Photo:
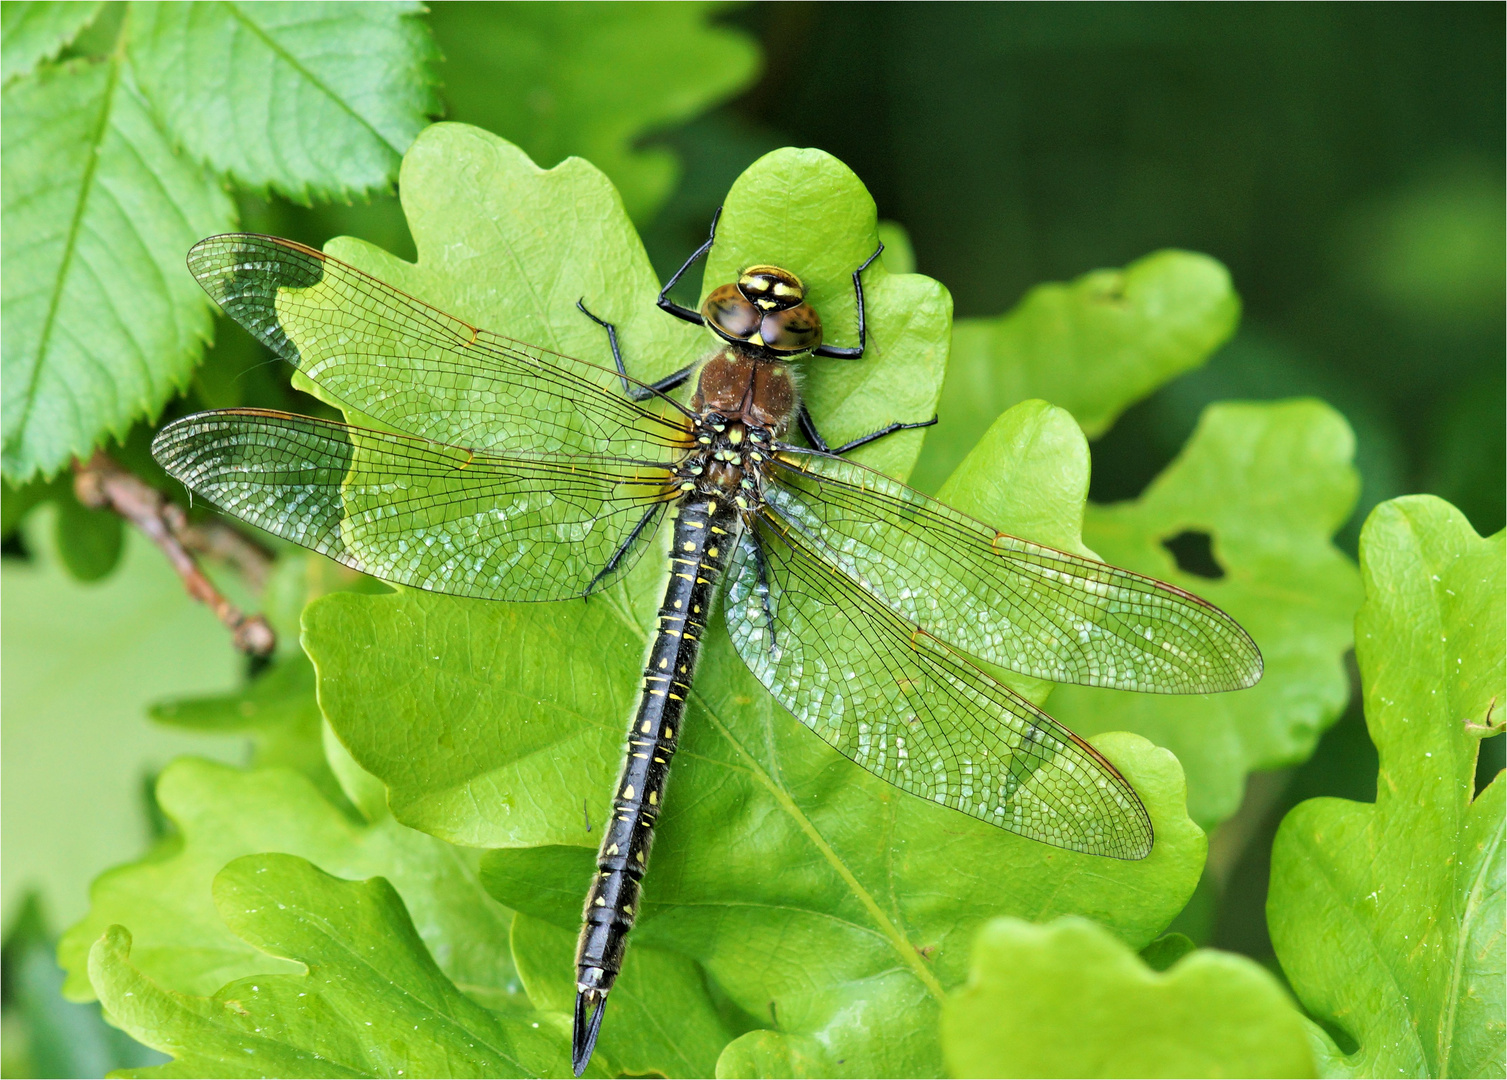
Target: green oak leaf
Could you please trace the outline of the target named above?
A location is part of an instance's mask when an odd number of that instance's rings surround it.
[[[462,994],[429,955],[397,892],[382,877],[356,882],[341,880],[292,855],[262,854],[235,859],[213,879],[214,901],[220,917],[248,947],[306,974],[258,974],[227,984],[211,997],[165,988],[132,961],[132,936],[123,926],[110,926],[89,950],[89,975],[113,1021],[138,1040],[175,1057],[171,1064],[116,1075],[137,1076],[469,1077],[567,1075],[567,1036],[559,1018],[533,1012],[499,1016]]]
[[[301,652],[282,658],[248,684],[228,694],[178,699],[154,704],[148,712],[152,719],[169,727],[197,731],[247,734],[252,738],[254,765],[288,767],[306,775],[325,796],[338,804],[345,797],[327,760],[322,737],[323,721],[315,695],[315,671]]]
[[[942,1067],[933,1024],[944,991],[963,982],[972,933],[989,917],[1004,911],[1035,920],[1076,912],[1103,922],[1136,947],[1150,941],[1186,899],[1202,866],[1204,839],[1181,812],[1182,789],[1175,758],[1130,735],[1103,736],[1096,744],[1133,782],[1152,815],[1158,838],[1151,857],[1137,864],[1068,853],[1022,840],[897,791],[827,750],[737,670],[698,677],[706,704],[689,717],[628,959],[640,948],[672,951],[698,960],[724,994],[761,1026],[735,1043],[735,1060],[754,1046],[812,1059],[805,1075],[936,1075]],[[502,902],[573,935],[579,924],[580,895],[592,870],[593,850],[558,846],[496,850],[483,857],[483,881]],[[609,1007],[601,1044],[610,1049],[624,1024]],[[724,645],[708,657],[730,665],[740,663]],[[726,1050],[717,1075],[748,1075],[732,1068]],[[734,684],[724,696],[717,691],[729,676]]]
[[[228,197],[199,166],[173,149],[118,52],[103,61],[77,60],[46,68],[4,87],[0,163],[3,191],[0,237],[7,255],[0,304],[6,328],[0,360],[3,437],[0,467],[12,482],[55,472],[74,456],[84,456],[108,433],[122,438],[132,422],[153,414],[186,385],[213,323],[200,289],[183,268],[184,251],[201,236],[229,229],[236,219]]]
[[[94,881],[90,914],[64,934],[59,947],[60,962],[68,972],[64,993],[78,1001],[93,996],[87,968],[91,944],[112,924],[127,925],[135,941],[133,964],[148,978],[167,989],[188,994],[209,994],[227,982],[255,975],[297,971],[297,965],[265,953],[226,926],[210,895],[213,878],[231,859],[274,851],[309,859],[331,873],[358,878],[381,874],[402,895],[420,936],[449,979],[484,1005],[513,1008],[523,999],[507,946],[510,914],[490,899],[477,882],[476,855],[406,828],[384,815],[369,821],[352,821],[301,774],[280,767],[242,771],[188,757],[171,764],[158,779],[157,800],[164,814],[177,825],[182,839],[142,860],[109,871]]]
[[[444,96],[450,118],[475,124],[514,140],[533,160],[550,167],[573,155],[588,159],[614,181],[632,218],[647,221],[669,196],[680,176],[679,158],[667,147],[641,144],[644,136],[679,124],[751,86],[761,61],[757,45],[744,31],[712,21],[726,6],[714,3],[518,3],[491,5],[439,5],[430,18],[446,56]]]
[[[41,63],[52,59],[91,23],[103,4],[102,0],[59,2],[55,0],[17,0],[0,6],[0,82],[6,83],[29,74]]]
[[[108,1024],[97,1004],[66,1001],[60,993],[63,975],[55,960],[56,940],[49,930],[41,899],[32,893],[14,916],[7,918],[2,952],[5,975],[5,1034],[0,1069],[6,1077],[102,1076],[115,1067],[152,1064],[162,1057]]]
[[[1141,950],[1140,956],[1153,971],[1164,972],[1183,957],[1197,948],[1196,943],[1182,933],[1172,932],[1162,936]]]
[[[707,993],[705,977],[701,967],[688,957],[650,947],[632,949],[612,993],[614,1038],[602,1044],[603,1059],[615,1072],[633,1075],[657,1074],[669,1077],[706,1077],[714,1075],[720,1051],[738,1032],[730,1028]],[[538,1008],[568,1014],[574,1007],[576,989],[574,959],[579,927],[556,924],[521,914],[515,918],[512,930],[513,956],[530,1001]],[[525,849],[535,851],[562,851],[574,855],[587,854],[586,876],[591,873],[587,849]],[[572,875],[578,894],[582,873]],[[578,907],[581,898],[576,894],[571,902]],[[581,869],[577,858],[572,868]]]
[[[85,507],[78,501],[71,472],[62,472],[49,480],[38,477],[18,487],[5,483],[0,488],[3,510],[0,514],[0,534],[11,536],[34,508],[48,504],[54,508],[53,548],[61,564],[75,581],[92,582],[106,578],[116,567],[124,550],[125,522],[116,512]]]
[[[950,997],[942,1011],[941,1029],[950,1077],[1224,1077],[1228,1076],[1303,1077],[1316,1075],[1302,1017],[1276,978],[1246,956],[1200,949],[1183,956],[1164,973],[1153,971],[1120,941],[1086,919],[1064,918],[1042,927],[1009,918],[992,921],[979,932],[968,984]]]
[[[1218,605],[1240,621],[1263,651],[1266,672],[1255,688],[1217,695],[1174,697],[1061,685],[1051,695],[1048,711],[1080,734],[1108,730],[1133,730],[1176,753],[1188,776],[1190,814],[1206,828],[1230,816],[1239,805],[1247,772],[1290,765],[1307,759],[1322,732],[1342,713],[1350,694],[1343,658],[1352,641],[1350,619],[1361,598],[1356,570],[1330,539],[1349,516],[1358,491],[1351,431],[1341,415],[1317,400],[1209,406],[1184,450],[1137,500],[1106,506],[1090,505],[1084,517],[1084,539],[1104,560],[1171,582]],[[1182,571],[1163,542],[1189,531],[1207,534],[1223,577],[1216,580]]]
[[[717,1077],[940,1076],[942,1067],[936,1031],[936,1004],[932,995],[900,971],[888,972],[771,1003],[767,1014],[781,1029],[756,1028],[729,1044],[718,1059]]]
[[[1330,1075],[1502,1076],[1507,1009],[1504,1003],[1504,774],[1473,798],[1478,746],[1488,721],[1500,728],[1507,657],[1503,532],[1482,540],[1454,507],[1432,496],[1411,496],[1381,504],[1369,515],[1359,542],[1365,601],[1355,619],[1356,655],[1362,677],[1366,722],[1380,760],[1375,804],[1328,798],[1307,800],[1287,814],[1275,840],[1267,915],[1275,952],[1298,997],[1311,1013],[1346,1031],[1358,1046],[1343,1057],[1331,1045]]]
[[[961,319],[954,325],[951,360],[939,408],[940,423],[917,468],[916,481],[924,490],[935,490],[1000,413],[1021,400],[1039,397],[1069,410],[1092,439],[1106,432],[1123,410],[1179,374],[1199,366],[1235,332],[1241,308],[1226,268],[1206,255],[1170,250],[1153,253],[1122,269],[1093,271],[1069,283],[1039,284],[1013,309],[993,319]]]
[[[708,255],[701,297],[754,263],[774,264],[796,271],[807,287],[807,300],[821,316],[824,342],[846,348],[857,344],[857,317],[851,274],[878,248],[874,201],[855,174],[822,151],[785,149],[761,157],[734,184],[724,202],[717,244]],[[939,283],[916,273],[890,273],[881,256],[863,275],[868,338],[861,360],[814,358],[802,361],[802,392],[824,437],[831,446],[864,435],[891,423],[925,421],[935,416],[938,387],[948,363],[947,330],[951,320],[951,297]],[[913,469],[922,445],[923,430],[898,433],[853,452],[851,458],[903,480]]]
[[[127,40],[130,59],[141,89],[186,152],[242,185],[262,192],[269,188],[300,202],[354,196],[387,189],[403,153],[439,108],[433,69],[438,57],[419,2],[341,3],[332,2],[254,3],[221,0],[211,3],[132,3]]]

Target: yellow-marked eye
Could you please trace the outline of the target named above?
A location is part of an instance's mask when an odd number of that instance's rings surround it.
[[[779,267],[767,265],[758,265],[747,268],[740,276],[737,286],[742,295],[763,312],[781,311],[801,303],[805,295],[804,285],[796,275]]]
[[[746,340],[758,331],[762,314],[751,301],[741,294],[736,285],[723,285],[709,294],[702,307],[703,318],[713,329],[729,339],[740,341]]]
[[[821,344],[822,332],[820,320],[813,308],[809,304],[802,303],[794,307],[766,314],[761,323],[760,334],[766,347],[777,352],[788,353],[797,353],[813,349]]]

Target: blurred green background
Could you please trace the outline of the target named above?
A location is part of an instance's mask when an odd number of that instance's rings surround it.
[[[429,20],[440,50],[445,118],[477,124],[517,142],[545,167],[581,152],[616,178],[664,277],[697,245],[730,182],[759,155],[781,145],[820,146],[853,167],[875,196],[881,216],[908,229],[918,269],[950,288],[959,318],[1000,315],[1039,282],[1072,278],[1171,246],[1206,252],[1228,265],[1245,306],[1239,334],[1208,363],[1131,408],[1094,446],[1092,498],[1105,502],[1134,496],[1180,449],[1207,402],[1316,394],[1341,409],[1355,428],[1365,491],[1341,542],[1353,554],[1361,519],[1377,501],[1408,492],[1433,492],[1455,503],[1483,536],[1503,527],[1504,495],[1504,11],[1502,4],[759,4],[717,8],[716,22],[756,45],[759,65],[726,59],[721,97],[677,86],[672,71],[645,72],[669,18],[702,19],[692,6],[661,8],[435,3]],[[179,634],[191,604],[164,572],[148,582],[122,575],[136,557],[99,587],[67,580],[27,534],[7,539],[6,659],[68,631],[67,619],[90,627],[98,677],[68,685],[49,707],[71,747],[93,746],[97,777],[70,781],[112,788],[121,812],[101,831],[99,808],[81,804],[29,839],[59,864],[36,880],[41,904],[6,888],[6,1075],[98,1075],[103,1068],[145,1059],[97,1024],[97,1009],[63,1003],[50,988],[45,944],[86,906],[83,884],[109,863],[134,857],[156,832],[141,782],[177,751],[236,755],[234,743],[153,731],[140,716],[144,701],[230,686],[232,659],[216,639],[178,644],[208,655],[166,683],[136,654],[144,636],[99,616],[100,604],[151,605],[162,634]],[[1302,768],[1252,777],[1243,811],[1215,833],[1205,882],[1175,929],[1274,964],[1265,926],[1266,859],[1279,817],[1300,799],[1323,794],[1371,800],[1377,762],[1355,705]],[[410,257],[413,250],[396,199],[309,208],[242,195],[242,226],[315,243],[354,233]],[[202,404],[289,404],[286,373],[226,319],[194,389]],[[98,688],[111,663],[152,684],[100,707]],[[642,100],[614,103],[628,127],[593,129],[600,94],[638,85]],[[13,602],[28,588],[52,598],[50,612],[17,622]],[[1501,768],[1502,738],[1484,743],[1482,776]],[[19,790],[43,792],[52,780],[41,765]],[[143,470],[142,429],[122,457]],[[30,1056],[11,1051],[23,1011]],[[30,753],[6,735],[5,755]]]

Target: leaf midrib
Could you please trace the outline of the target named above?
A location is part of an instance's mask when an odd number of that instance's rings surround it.
[[[78,237],[93,188],[103,140],[108,129],[115,95],[118,88],[128,16],[122,27],[115,48],[109,58],[110,71],[97,122],[88,143],[88,157],[65,243],[63,256],[54,279],[47,312],[23,393],[24,406],[14,432],[6,440],[6,448],[22,446],[36,399],[39,376],[47,353],[65,285],[70,275]]]
[[[871,893],[859,882],[856,876],[794,800],[758,763],[751,753],[734,737],[730,729],[702,695],[693,687],[692,693],[708,718],[727,742],[744,761],[750,773],[770,794],[776,802],[797,825],[816,849],[843,880],[851,893],[868,912],[874,924],[906,967],[939,1003],[944,998],[945,992],[939,981],[925,965],[915,948],[901,930],[885,913]]]
[[[1422,1039],[1416,1025],[1417,1015],[1411,1005],[1411,999],[1375,935],[1355,911],[1349,894],[1344,891],[1329,870],[1328,861],[1321,857],[1321,844],[1310,848],[1309,862],[1318,871],[1317,877],[1336,908],[1341,912],[1352,929],[1364,941],[1373,965],[1383,974],[1394,995],[1393,1003],[1412,1023],[1405,1025],[1410,1029],[1402,1036],[1391,1040],[1392,1049],[1406,1042],[1414,1046],[1419,1060],[1427,1065],[1427,1058]],[[1361,1044],[1361,1049],[1344,1059],[1353,1062],[1365,1055],[1375,1060],[1387,1047],[1362,1042],[1362,1032],[1351,1031],[1352,1036]],[[1378,812],[1374,803],[1368,805],[1370,819],[1365,823],[1367,832],[1377,825]],[[1304,838],[1309,844],[1313,838]]]
[[[1467,893],[1464,912],[1456,929],[1455,953],[1446,1001],[1444,1019],[1440,1026],[1436,1046],[1436,1066],[1444,1076],[1452,1075],[1454,1030],[1462,984],[1469,935],[1467,929],[1481,909],[1480,897],[1495,856],[1504,841],[1504,828],[1500,826],[1491,830],[1491,842],[1482,853],[1472,884]]]
[[[395,145],[370,122],[351,107],[344,98],[335,92],[258,25],[242,12],[239,5],[231,0],[221,0],[222,4],[232,13],[233,18],[261,41],[276,56],[328,98],[339,108],[395,153],[401,156],[404,149]]]

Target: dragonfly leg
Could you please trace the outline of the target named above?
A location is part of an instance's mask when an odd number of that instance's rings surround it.
[[[656,303],[659,308],[676,317],[696,325],[704,325],[704,320],[700,313],[676,303],[669,298],[668,294],[692,265],[705,255],[714,244],[717,226],[722,210],[720,205],[713,217],[708,238],[680,267],[660,291]]]
[[[778,660],[778,646],[775,633],[775,624],[771,602],[771,594],[768,575],[768,564],[762,545],[753,529],[746,529],[740,539],[740,544],[745,545],[747,550],[755,565],[757,580],[755,591],[759,598],[764,613],[767,631],[769,635],[768,650],[772,659]]]
[[[583,298],[577,301],[577,308],[590,319],[606,330],[615,365],[620,377],[625,394],[632,400],[641,402],[663,394],[682,385],[694,371],[696,364],[691,364],[653,383],[647,384],[631,383],[626,373],[614,324],[598,317],[585,307]]]
[[[857,313],[858,327],[857,331],[859,343],[857,347],[839,347],[823,344],[813,350],[813,355],[832,358],[855,359],[862,357],[866,347],[866,322],[864,296],[861,275],[884,250],[884,246],[881,242],[873,254],[852,273]]]
[[[662,512],[664,503],[657,503],[650,506],[629,534],[614,552],[604,567],[590,582],[582,595],[583,600],[587,599],[600,581],[609,576],[615,571],[649,525]]]
[[[937,424],[938,417],[934,417],[927,421],[907,423],[893,422],[875,431],[835,447],[830,446],[821,436],[806,405],[802,403],[799,415],[799,423],[802,431],[814,449],[824,453],[840,456],[856,448],[871,443],[896,432],[928,427]]]

